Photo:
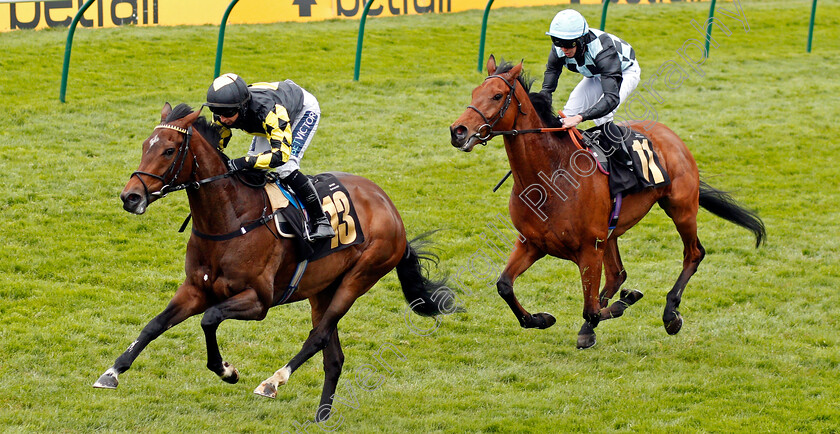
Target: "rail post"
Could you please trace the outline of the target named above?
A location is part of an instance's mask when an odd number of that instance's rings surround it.
[[[364,30],[367,16],[371,7],[373,0],[367,0],[360,20],[359,34],[358,34],[356,55],[355,60],[354,72],[354,76],[353,81],[359,81],[361,60],[361,56],[363,44]]]
[[[707,59],[710,54],[709,49],[710,51],[710,41],[714,15],[716,0],[711,0],[711,4],[710,8],[709,17],[707,24],[705,42],[705,47]]]
[[[68,79],[69,71],[70,58],[72,47],[72,43],[76,27],[84,12],[90,7],[94,0],[87,0],[85,4],[82,6],[74,17],[69,28],[64,57],[60,90],[60,102],[65,103],[66,89]]]
[[[812,46],[813,32],[815,20],[815,15],[817,4],[817,0],[813,0],[811,13],[810,18],[809,30],[807,44],[807,52],[810,53]]]
[[[216,54],[214,74],[214,79],[219,76],[220,72],[221,61],[223,50],[224,38],[226,27],[226,23],[228,19],[230,13],[233,7],[237,4],[239,0],[232,0],[223,15],[222,22],[221,20],[219,31]]]
[[[604,0],[602,11],[601,19],[601,23],[599,29],[602,31],[604,31],[607,13],[608,7],[610,0]]]
[[[485,48],[486,35],[487,23],[490,9],[494,1],[495,0],[489,0],[484,10],[484,11],[481,29],[479,49],[478,60],[478,66],[477,68],[478,72],[482,72],[483,60]]]

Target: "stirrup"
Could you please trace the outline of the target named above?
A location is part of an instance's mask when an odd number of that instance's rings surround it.
[[[308,235],[309,241],[316,241],[322,239],[326,239],[331,238],[335,236],[335,232],[330,224],[326,218],[321,218],[313,222],[313,227],[314,226]]]

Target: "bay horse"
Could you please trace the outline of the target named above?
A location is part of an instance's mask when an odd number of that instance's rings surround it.
[[[186,190],[193,222],[193,232],[187,244],[185,264],[186,277],[165,309],[145,326],[136,340],[95,383],[93,387],[116,389],[119,375],[127,371],[143,349],[166,330],[192,316],[203,312],[201,324],[206,340],[208,368],[229,384],[239,381],[239,372],[221,356],[216,337],[217,327],[226,319],[263,320],[272,306],[304,300],[310,303],[313,328],[301,349],[288,363],[257,387],[254,393],[274,398],[278,386],[286,383],[293,371],[322,349],[325,379],[316,421],[328,418],[344,360],[336,325],[356,300],[395,267],[404,295],[416,313],[430,317],[442,313],[454,298],[444,279],[433,281],[427,278],[421,260],[436,260],[420,250],[424,240],[417,238],[409,243],[400,214],[386,193],[369,179],[346,173],[333,173],[346,188],[357,214],[356,229],[363,231],[364,241],[309,263],[296,291],[289,297],[286,292],[299,261],[293,240],[275,237],[269,225],[252,222],[265,222],[266,192],[241,183],[236,172],[228,172],[224,153],[215,145],[220,139],[220,130],[183,103],[172,109],[166,102],[161,113],[161,123],[142,144],[142,160],[120,195],[125,211],[142,215],[152,202],[172,191]],[[226,240],[207,239],[199,234],[229,234]],[[332,221],[342,216],[331,215]]]
[[[576,147],[569,131],[552,134],[539,131],[545,128],[562,126],[553,113],[550,99],[533,92],[529,95],[530,83],[522,77],[522,65],[503,62],[498,66],[492,54],[487,63],[488,77],[473,91],[470,106],[450,127],[452,146],[466,152],[497,135],[502,135],[514,182],[509,202],[510,219],[520,235],[497,282],[498,292],[512,310],[523,328],[548,328],[556,322],[555,318],[547,313],[532,314],[520,305],[513,291],[514,280],[542,257],[549,255],[573,261],[579,268],[584,295],[583,324],[577,339],[578,349],[588,348],[596,344],[595,328],[600,321],[620,316],[626,308],[643,296],[639,291],[622,290],[621,298],[608,307],[609,300],[617,293],[627,277],[618,249],[617,239],[642,219],[656,202],[673,221],[684,245],[682,270],[674,286],[667,294],[663,318],[664,326],[668,334],[678,334],[684,320],[678,310],[685,287],[706,253],[698,238],[696,217],[699,207],[749,230],[755,235],[757,248],[766,236],[764,224],[756,214],[740,205],[727,193],[713,188],[701,180],[695,160],[682,140],[666,126],[655,122],[629,124],[630,128],[647,136],[671,182],[663,187],[645,189],[624,198],[617,224],[612,233],[608,230],[612,201],[607,178],[595,169],[596,163],[590,154]],[[605,279],[603,290],[598,291],[603,268]]]

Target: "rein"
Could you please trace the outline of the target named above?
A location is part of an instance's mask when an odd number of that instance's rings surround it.
[[[208,234],[198,231],[193,226],[192,233],[200,238],[213,241],[226,241],[246,234],[251,231],[260,227],[266,225],[275,218],[275,213],[266,213],[269,207],[269,203],[266,192],[263,192],[264,206],[260,219],[255,220],[248,224],[228,233],[218,235]],[[183,232],[191,216],[191,213],[187,218],[179,231],[179,232]],[[269,230],[276,238],[280,239],[278,235],[271,231],[269,226]]]

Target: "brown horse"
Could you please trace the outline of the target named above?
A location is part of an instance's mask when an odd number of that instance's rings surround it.
[[[514,180],[509,206],[512,223],[521,234],[497,283],[498,292],[510,307],[524,328],[547,328],[555,323],[554,317],[546,313],[531,314],[520,305],[513,291],[514,280],[545,254],[570,260],[578,265],[583,286],[585,322],[578,335],[577,348],[588,348],[596,343],[594,329],[600,321],[620,316],[625,308],[642,297],[640,292],[622,290],[621,299],[608,307],[608,301],[616,294],[627,277],[618,251],[617,238],[641,220],[656,202],[674,222],[684,244],[683,268],[674,286],[667,295],[663,319],[666,331],[675,335],[682,327],[682,318],[678,310],[685,287],[706,253],[697,237],[696,215],[699,205],[716,215],[748,229],[755,234],[757,248],[766,235],[763,223],[755,214],[739,205],[727,194],[711,187],[700,180],[696,163],[683,141],[666,126],[653,122],[647,124],[631,123],[629,127],[646,135],[671,181],[666,187],[646,189],[625,197],[617,225],[611,234],[608,229],[611,200],[607,177],[595,170],[596,164],[590,155],[575,146],[568,131],[557,135],[534,131],[560,124],[552,114],[550,101],[538,94],[529,94],[530,83],[521,77],[522,64],[501,63],[498,67],[492,55],[487,64],[488,77],[473,91],[471,104],[450,128],[452,145],[465,152],[497,135],[504,135],[504,142]],[[602,269],[605,275],[604,289],[598,292]]]
[[[405,296],[416,313],[432,317],[448,309],[454,297],[442,281],[432,282],[423,274],[420,259],[430,259],[418,251],[418,242],[407,242],[405,229],[399,213],[385,192],[370,180],[346,173],[334,173],[349,193],[358,218],[354,225],[364,233],[364,241],[309,263],[296,291],[284,301],[299,259],[292,241],[284,238],[278,239],[265,221],[266,193],[239,182],[239,174],[227,172],[225,155],[214,144],[219,142],[219,130],[184,103],[174,109],[167,103],[161,112],[161,123],[143,143],[142,159],[120,196],[128,212],[143,214],[150,203],[172,191],[186,189],[193,222],[193,233],[187,245],[185,265],[186,277],[165,310],[147,324],[137,339],[95,383],[94,387],[114,389],[118,384],[118,375],[124,373],[147,345],[169,328],[196,314],[204,313],[201,325],[205,335],[208,355],[207,367],[228,383],[237,383],[238,371],[221,357],[216,338],[216,329],[225,319],[262,320],[273,305],[309,299],[313,328],[299,353],[256,389],[255,393],[274,398],[279,385],[285,384],[294,371],[317,352],[323,350],[325,381],[316,420],[328,419],[344,359],[336,325],[356,300],[392,269],[396,269]],[[229,234],[225,241],[196,236],[202,234]],[[331,215],[334,222],[343,216]]]

